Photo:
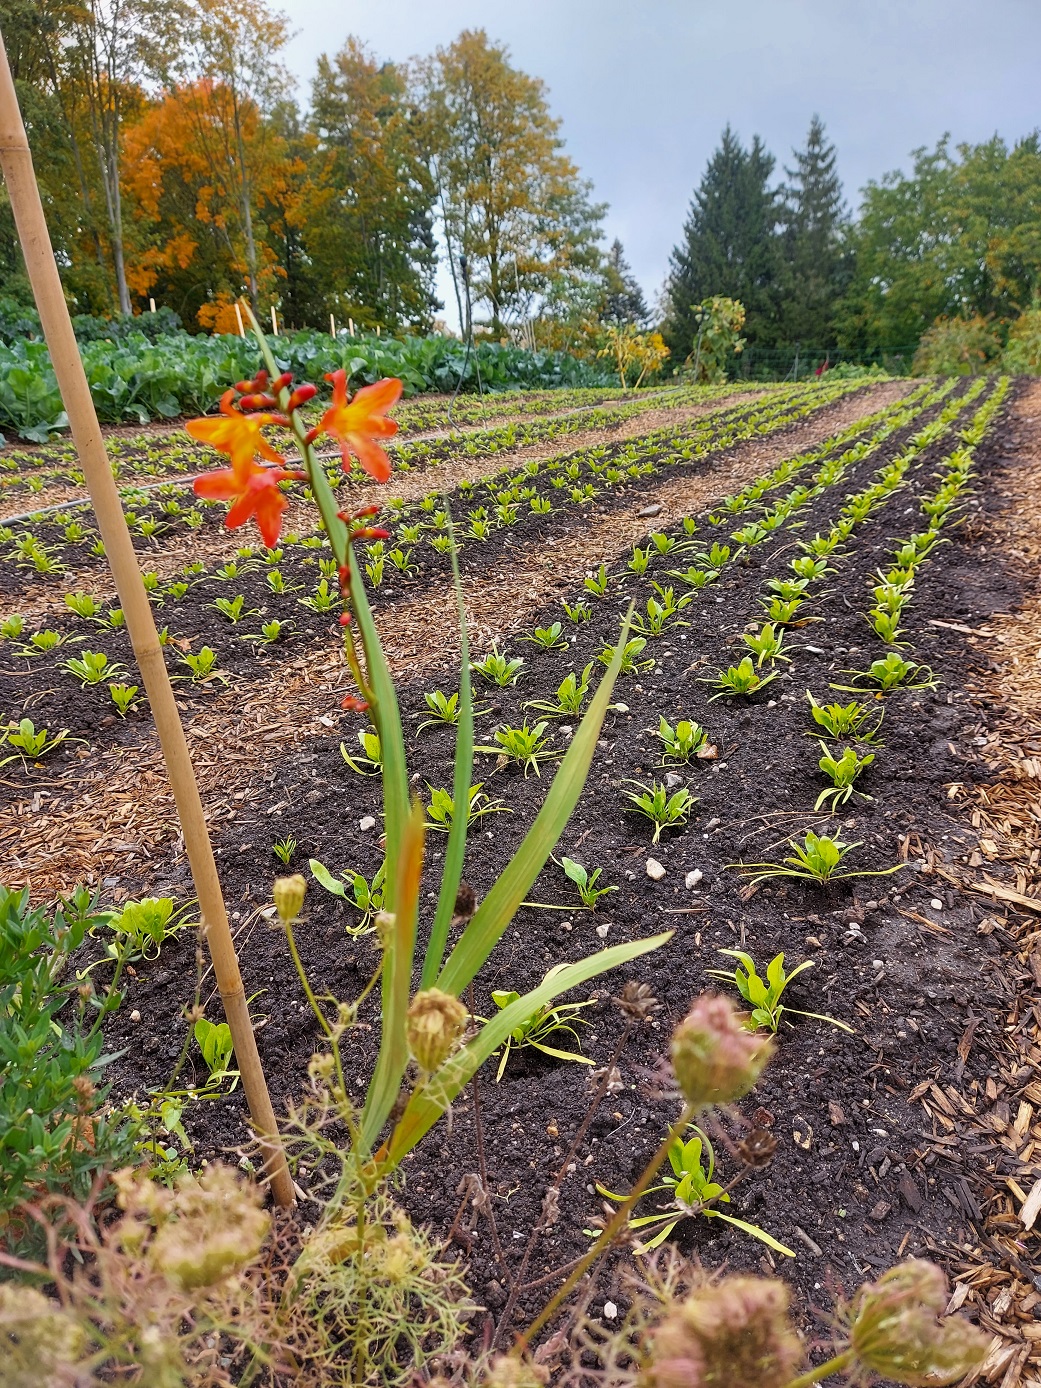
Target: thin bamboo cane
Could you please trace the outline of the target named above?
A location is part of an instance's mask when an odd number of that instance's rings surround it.
[[[284,1207],[294,1204],[294,1191],[258,1052],[194,770],[157,635],[153,614],[143,583],[82,364],[53,253],[28,144],[3,40],[0,34],[0,170],[4,175],[23,253],[50,354],[136,658],[155,721],[175,801],[221,999],[232,1035],[243,1087],[264,1155],[264,1166],[275,1201]]]

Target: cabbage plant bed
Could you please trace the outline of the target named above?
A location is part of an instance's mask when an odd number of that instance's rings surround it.
[[[554,964],[673,926],[671,944],[574,995],[581,1020],[544,1043],[593,1061],[557,1060],[532,1046],[512,1049],[499,1082],[491,1065],[404,1166],[403,1202],[464,1252],[473,1289],[504,1337],[543,1301],[547,1278],[583,1252],[608,1191],[625,1192],[676,1114],[653,1078],[673,1025],[736,948],[747,951],[761,971],[782,950],[788,969],[812,959],[783,996],[778,1060],[714,1136],[719,1182],[741,1178],[720,1210],[757,1225],[795,1258],[714,1217],[683,1218],[671,1238],[713,1267],[781,1268],[798,1289],[803,1318],[903,1255],[932,1255],[954,1271],[978,1267],[965,1204],[987,1207],[1010,1168],[1002,1148],[961,1141],[962,1112],[927,1119],[920,1100],[953,1084],[980,1113],[993,1101],[1004,1012],[979,986],[1001,987],[1004,932],[993,901],[955,889],[977,840],[949,786],[981,778],[974,745],[980,715],[965,691],[973,631],[1017,603],[1023,574],[981,540],[997,508],[1008,397],[927,383],[908,395],[865,398],[838,403],[815,422],[779,430],[780,448],[730,494],[643,519],[644,533],[616,541],[664,487],[710,482],[726,454],[616,489],[500,528],[485,542],[459,532],[466,590],[492,593],[475,659],[502,656],[475,677],[479,787],[466,877],[480,898],[530,821],[578,716],[566,711],[568,673],[594,686],[629,601],[640,618],[630,672],[619,679],[589,783],[558,850],[609,891],[588,910],[562,865],[549,863],[475,992],[475,1012],[493,1012],[492,990],[525,992]],[[344,714],[314,655],[334,619],[297,604],[316,584],[292,594],[295,635],[260,646],[263,689],[256,689],[257,648],[211,605],[225,592],[256,608],[272,601],[266,560],[228,581],[202,575],[193,602],[164,605],[192,649],[222,631],[219,668],[231,685],[185,680],[183,698],[204,767],[217,767],[224,786],[211,800],[224,879],[277,1106],[298,1094],[318,1033],[301,991],[287,975],[284,938],[268,924],[274,843],[311,881],[299,943],[312,978],[340,997],[358,993],[379,957],[349,873],[371,882],[380,865],[378,787],[357,715]],[[62,830],[62,777],[101,753],[115,778],[132,785],[118,762],[142,752],[143,723],[98,712],[97,689],[69,686],[56,702],[57,663],[9,665],[10,639],[0,650],[9,700],[90,740],[3,772],[8,806],[20,814],[2,840],[14,865],[35,821],[50,814],[57,853]],[[195,981],[192,940],[180,935],[136,971],[106,1041],[129,1054],[113,1066],[117,1094],[164,1083],[182,1044]],[[452,730],[431,717],[457,687],[446,631],[436,626],[396,649],[415,785],[435,826],[451,780]],[[124,844],[106,844],[103,890],[118,899],[161,890],[183,901],[191,891],[184,860],[135,847],[131,814]],[[386,572],[374,601],[387,627],[409,602],[434,626],[445,563],[424,532],[423,566],[412,576]],[[184,1123],[198,1162],[242,1143],[239,1093],[186,1105]],[[808,829],[851,846],[830,884],[757,876],[753,865],[793,858]],[[542,538],[552,569],[512,631],[506,591],[523,555]],[[655,825],[624,798],[634,782],[692,796],[652,844]],[[807,690],[819,705],[861,703],[868,741],[831,736],[814,718]],[[865,764],[832,815],[820,738],[836,762],[847,744]],[[631,1025],[613,1003],[627,978],[648,984],[662,1010]],[[861,674],[888,654],[913,666],[889,692]],[[728,696],[719,681],[748,657],[760,689]],[[375,1037],[363,1029],[351,1040],[359,1077],[370,1071]],[[883,639],[873,614],[896,605],[904,646]],[[605,1091],[571,1163],[564,1157],[602,1079]],[[307,866],[312,858],[345,884],[346,899],[325,892]],[[506,733],[543,724],[527,764]],[[293,583],[307,573],[305,548],[276,566]],[[233,712],[267,699],[269,728]],[[773,600],[800,603],[785,623],[768,616]],[[203,1084],[207,1066],[193,1049],[187,1078]],[[444,847],[435,827],[427,843],[431,867]],[[543,1198],[563,1165],[559,1202]],[[986,433],[972,446],[963,435],[978,420]],[[499,629],[484,627],[501,592]],[[522,1287],[510,1292],[533,1236]],[[118,631],[104,648],[125,662]],[[935,542],[916,540],[942,514]],[[204,977],[207,1017],[220,1016]]]

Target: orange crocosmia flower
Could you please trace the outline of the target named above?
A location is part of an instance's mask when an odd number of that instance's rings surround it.
[[[190,420],[185,427],[191,435],[229,455],[231,466],[195,479],[192,489],[200,498],[231,501],[225,520],[226,529],[237,528],[254,517],[267,548],[275,547],[287,502],[277,484],[285,478],[300,476],[281,467],[263,467],[254,460],[257,454],[279,465],[285,460],[267,444],[260,432],[262,424],[275,422],[276,416],[261,414],[246,416],[232,407],[233,391],[227,391],[221,400],[221,418]]]
[[[234,407],[235,391],[230,389],[221,397],[219,417],[194,419],[187,422],[185,428],[190,435],[228,455],[233,466],[250,461],[258,454],[273,463],[282,464],[286,460],[268,445],[261,432],[262,426],[275,422],[279,418],[270,414],[246,414]]]
[[[387,482],[391,473],[391,465],[387,453],[373,440],[390,437],[398,430],[397,422],[386,418],[386,411],[400,400],[403,382],[396,378],[387,378],[357,391],[352,399],[348,399],[346,371],[341,369],[325,376],[334,384],[331,407],[323,414],[320,429],[339,440],[345,464],[350,465],[350,454],[356,456],[363,469],[379,482]]]

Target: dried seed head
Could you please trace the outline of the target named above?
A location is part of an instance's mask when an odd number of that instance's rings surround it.
[[[696,1110],[710,1105],[729,1103],[747,1094],[754,1086],[773,1051],[773,1039],[757,1036],[745,1030],[732,1003],[720,995],[702,994],[695,1002],[687,1016],[675,1030],[671,1045],[671,1058],[677,1081],[684,1096]]]
[[[457,998],[436,988],[419,991],[411,1002],[406,1018],[406,1036],[409,1050],[419,1066],[426,1074],[435,1071],[449,1055],[465,1027],[468,1015],[466,1008]]]
[[[650,1381],[654,1388],[678,1388],[681,1382],[688,1388],[759,1388],[768,1383],[785,1384],[794,1374],[803,1356],[802,1344],[788,1320],[789,1290],[776,1279],[736,1276],[700,1288],[672,1308],[653,1333]],[[689,1376],[685,1379],[679,1376],[685,1368]]]
[[[306,879],[300,874],[275,879],[273,891],[273,898],[279,918],[284,924],[291,924],[299,917],[306,891]]]
[[[656,998],[647,984],[629,980],[623,988],[620,996],[611,999],[626,1016],[636,1020],[648,1020],[654,1012],[660,1010],[661,1004]]]
[[[548,1370],[527,1360],[507,1355],[499,1355],[492,1361],[484,1382],[485,1388],[542,1388],[548,1382],[549,1376]]]
[[[756,1168],[766,1167],[772,1159],[778,1144],[778,1139],[766,1128],[756,1127],[743,1139],[737,1143],[737,1153],[747,1165]]]
[[[464,924],[472,918],[476,910],[477,903],[476,894],[472,886],[461,880],[457,891],[453,915],[453,924]]]
[[[212,1286],[241,1270],[259,1254],[270,1225],[270,1217],[258,1207],[260,1197],[253,1185],[229,1168],[216,1164],[207,1168],[198,1178],[180,1185],[151,1245],[150,1259],[169,1281],[183,1290]]]
[[[985,1357],[990,1339],[959,1316],[941,1319],[948,1295],[947,1282],[940,1268],[926,1260],[910,1259],[886,1271],[878,1280],[861,1288],[853,1304],[850,1342],[859,1364],[877,1374],[909,1388],[920,1388],[953,1383],[976,1368]]]
[[[81,1356],[91,1350],[86,1338],[74,1319],[38,1290],[4,1281],[0,1286],[0,1342],[3,1346],[3,1382],[7,1388],[55,1388],[73,1381],[69,1371],[74,1371]]]

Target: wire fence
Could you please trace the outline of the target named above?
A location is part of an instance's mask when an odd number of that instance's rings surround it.
[[[832,346],[813,347],[800,344],[768,348],[748,344],[742,352],[733,356],[728,371],[729,377],[744,380],[796,380],[824,372],[839,365],[878,366],[894,375],[909,374],[918,343],[891,349],[870,351]]]

